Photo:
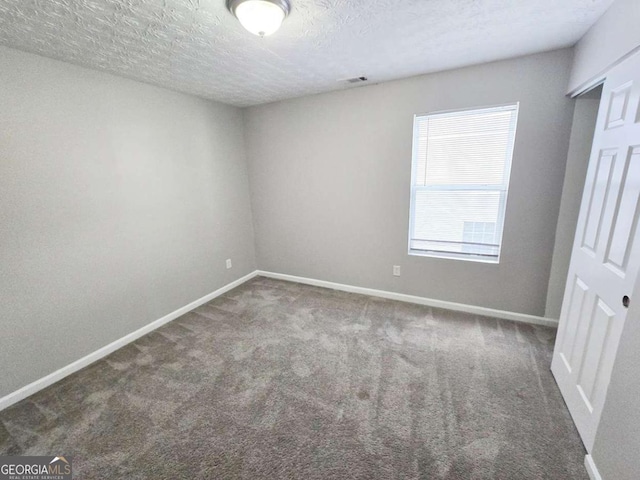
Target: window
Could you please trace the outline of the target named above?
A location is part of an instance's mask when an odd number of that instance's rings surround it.
[[[414,120],[414,128],[409,245],[409,254],[469,259],[498,263],[500,253],[512,155],[518,114],[518,104],[497,107],[422,115],[417,115]]]

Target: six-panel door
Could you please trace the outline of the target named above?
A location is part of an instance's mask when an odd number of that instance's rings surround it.
[[[640,55],[636,55],[613,69],[605,81],[573,249],[552,365],[552,370],[588,452],[592,448],[626,314],[623,297],[632,293],[640,267],[640,237],[638,230],[640,195]]]

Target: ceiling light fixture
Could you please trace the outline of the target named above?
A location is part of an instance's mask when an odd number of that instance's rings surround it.
[[[270,35],[279,29],[283,21],[292,9],[288,0],[227,0],[227,8],[233,13],[246,30],[261,37]]]

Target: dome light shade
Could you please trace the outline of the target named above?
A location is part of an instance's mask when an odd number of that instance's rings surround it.
[[[228,9],[236,16],[244,28],[250,32],[261,37],[270,35],[279,29],[283,21],[290,11],[290,5],[288,0],[228,0],[227,5]]]

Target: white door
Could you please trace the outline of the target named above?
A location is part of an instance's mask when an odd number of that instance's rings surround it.
[[[616,67],[608,74],[603,88],[593,145],[577,227],[552,364],[552,371],[587,450],[591,451],[605,398],[618,345],[626,316],[625,295],[631,295],[640,267],[640,236],[638,229],[640,190],[640,55],[635,55]],[[640,302],[640,298],[629,300]]]

